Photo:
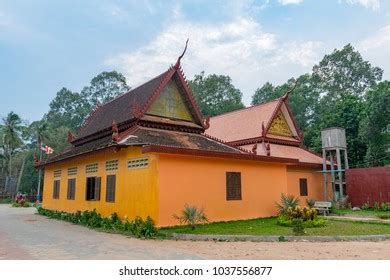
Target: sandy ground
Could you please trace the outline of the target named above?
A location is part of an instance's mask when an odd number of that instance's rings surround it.
[[[326,242],[322,243],[302,242],[287,242],[279,243],[257,242],[231,242],[151,240],[140,240],[119,235],[100,232],[66,222],[48,219],[35,213],[35,208],[12,208],[8,205],[0,205],[0,259],[385,259],[390,260],[390,241],[374,242]]]

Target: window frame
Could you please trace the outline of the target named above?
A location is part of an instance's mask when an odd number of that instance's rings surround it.
[[[67,200],[75,200],[76,188],[76,178],[68,178],[68,183],[67,196]]]
[[[226,200],[229,201],[238,201],[242,200],[242,179],[241,172],[234,172],[228,171],[230,172],[226,172]]]
[[[88,176],[90,177],[86,177],[85,200],[88,201],[100,201],[101,187],[101,177],[93,176]],[[91,180],[93,180],[93,185],[88,183]]]
[[[116,175],[114,174],[110,174],[106,176],[106,200],[104,201],[111,203],[115,203],[116,187]],[[111,180],[113,181],[110,181]]]
[[[60,199],[60,182],[62,182],[58,179],[57,179],[53,181],[53,193],[52,198],[55,199]]]
[[[299,178],[299,190],[300,196],[308,196],[308,182],[307,178]]]

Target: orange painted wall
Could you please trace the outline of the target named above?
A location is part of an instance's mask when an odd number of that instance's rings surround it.
[[[87,155],[62,162],[49,165],[45,167],[45,171],[43,197],[43,207],[70,212],[89,210],[95,209],[104,216],[110,215],[116,211],[120,217],[132,219],[137,216],[145,218],[149,215],[156,221],[158,218],[158,208],[157,166],[158,162],[156,156],[142,154],[140,148],[136,147],[123,149],[116,153],[111,149]],[[101,190],[100,201],[88,201],[85,199],[86,189],[86,176],[101,176]],[[67,168],[77,166],[78,170],[76,178],[76,189],[75,200],[67,200],[67,186],[68,178]],[[114,203],[105,201],[106,195],[106,175],[116,174],[116,197]],[[127,159],[143,158],[149,157],[149,168],[133,169],[127,169]],[[59,199],[53,199],[53,171],[61,169],[62,173],[60,179],[60,195]],[[105,171],[105,161],[119,159],[118,171]],[[86,164],[94,163],[98,162],[98,172],[93,174],[86,174],[85,169]]]
[[[287,179],[286,166],[282,164],[258,163],[260,162],[238,160],[170,155],[160,154],[159,175],[159,224],[161,226],[173,225],[178,222],[171,215],[179,214],[185,203],[204,208],[206,214],[210,221],[237,220],[276,215],[275,202],[279,200],[281,192],[287,192]],[[242,200],[226,201],[226,175],[227,171],[241,172],[242,194]]]
[[[317,172],[313,170],[305,168],[291,167],[287,167],[287,187],[288,193],[293,195],[299,198],[301,206],[306,206],[306,199],[311,199],[324,201],[324,194],[323,173]],[[307,180],[308,192],[308,196],[300,196],[300,190],[299,179],[301,178],[306,178]],[[328,197],[331,201],[332,195],[332,186],[330,182],[331,178],[332,177],[328,176]]]

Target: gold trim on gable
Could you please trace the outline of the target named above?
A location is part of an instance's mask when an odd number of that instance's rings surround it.
[[[268,133],[278,135],[284,136],[288,136],[293,137],[293,134],[282,112],[279,109],[279,111],[274,118],[270,127],[268,131]]]

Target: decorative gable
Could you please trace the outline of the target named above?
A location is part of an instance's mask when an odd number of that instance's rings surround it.
[[[277,114],[275,116],[272,122],[268,131],[268,133],[276,135],[286,136],[289,137],[293,137],[293,134],[288,124],[284,115],[280,109]]]
[[[173,80],[170,80],[164,89],[150,107],[146,113],[146,114],[169,118],[174,119],[187,121],[194,122],[190,112],[187,107],[181,94],[176,84]]]

